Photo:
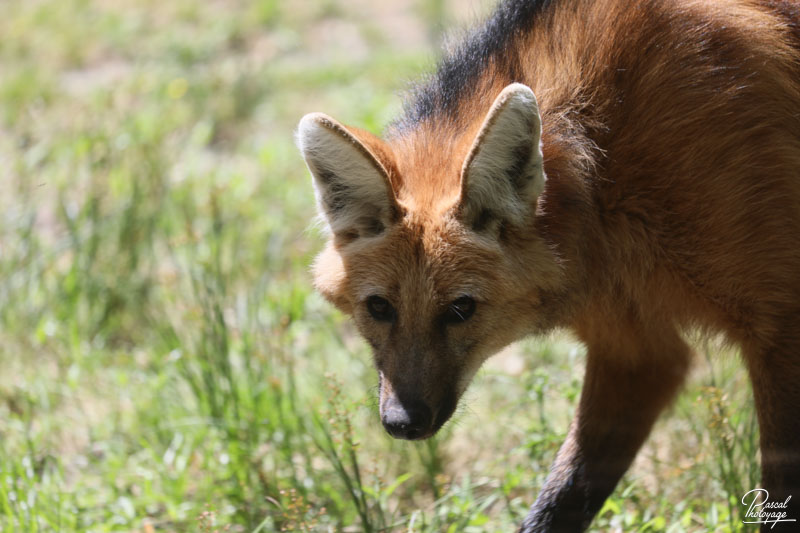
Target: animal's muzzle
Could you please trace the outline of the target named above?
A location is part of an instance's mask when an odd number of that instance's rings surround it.
[[[381,415],[381,420],[386,431],[393,437],[410,440],[425,438],[432,434],[432,411],[423,401],[414,401],[402,402],[395,397],[389,397],[384,403]]]

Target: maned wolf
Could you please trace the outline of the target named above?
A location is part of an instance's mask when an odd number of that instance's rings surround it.
[[[788,501],[787,518],[800,520],[800,19],[800,2],[791,0],[504,0],[490,19],[444,58],[436,72],[412,91],[405,112],[381,139],[321,114],[308,114],[299,124],[298,143],[311,172],[320,209],[329,226],[332,238],[314,265],[316,286],[329,301],[351,316],[372,348],[380,379],[380,414],[384,427],[394,438],[421,439],[431,436],[448,420],[473,376],[486,358],[518,338],[560,327],[571,328],[588,348],[586,375],[577,414],[549,476],[521,531],[578,531],[585,529],[632,461],[659,414],[677,393],[690,366],[691,352],[681,334],[688,329],[722,333],[741,348],[752,382],[760,428],[763,485],[773,503]],[[800,531],[800,522],[779,522],[776,526]]]

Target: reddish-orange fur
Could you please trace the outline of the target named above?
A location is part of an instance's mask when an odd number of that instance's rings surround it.
[[[589,349],[586,380],[578,414],[551,475],[523,529],[527,531],[579,530],[589,521],[632,460],[658,414],[680,387],[690,362],[690,351],[680,334],[688,329],[721,332],[740,347],[752,380],[762,439],[763,482],[774,501],[800,497],[800,363],[800,4],[794,1],[744,0],[577,0],[554,2],[513,45],[523,52],[524,78],[515,80],[489,67],[473,97],[460,102],[458,115],[420,122],[416,127],[396,130],[386,142],[359,130],[351,130],[386,168],[399,209],[397,223],[380,242],[359,247],[336,236],[316,264],[317,286],[332,302],[354,315],[363,333],[373,343],[387,390],[408,387],[434,405],[443,394],[438,388],[456,363],[447,356],[449,346],[434,347],[443,358],[424,360],[424,370],[410,370],[406,354],[436,341],[430,326],[437,298],[455,294],[465,282],[478,289],[489,321],[471,326],[489,353],[525,334],[560,326],[573,329]],[[470,235],[452,212],[460,199],[462,165],[495,96],[513,80],[533,88],[542,114],[545,185],[527,228],[508,228],[497,246],[484,246]],[[363,278],[388,288],[398,298],[403,330],[389,342],[358,311],[357,289]],[[798,505],[792,505],[790,518],[800,519]]]

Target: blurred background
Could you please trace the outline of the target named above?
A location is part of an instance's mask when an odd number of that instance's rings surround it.
[[[533,501],[568,426],[581,385],[583,348],[564,334],[517,344],[490,361],[466,396],[456,417],[435,439],[420,443],[392,441],[380,427],[375,398],[377,381],[368,350],[347,321],[312,291],[308,266],[324,240],[311,221],[316,214],[309,176],[293,142],[294,127],[303,114],[316,110],[378,133],[399,112],[403,88],[434,66],[445,35],[484,16],[493,2],[486,0],[295,0],[3,0],[0,4],[0,428],[0,532],[77,531],[318,531],[511,532]],[[695,373],[685,393],[657,426],[653,436],[592,527],[596,531],[739,531],[738,499],[757,484],[757,434],[747,383],[735,354],[708,341],[700,345]]]

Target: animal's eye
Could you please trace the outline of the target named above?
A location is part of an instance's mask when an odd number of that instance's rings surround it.
[[[445,314],[445,320],[450,323],[457,323],[464,322],[470,318],[475,311],[476,303],[473,298],[466,296],[462,296],[451,303]]]
[[[395,316],[395,311],[392,305],[385,299],[379,296],[374,295],[367,298],[366,305],[370,314],[375,320],[382,321],[393,321]]]

